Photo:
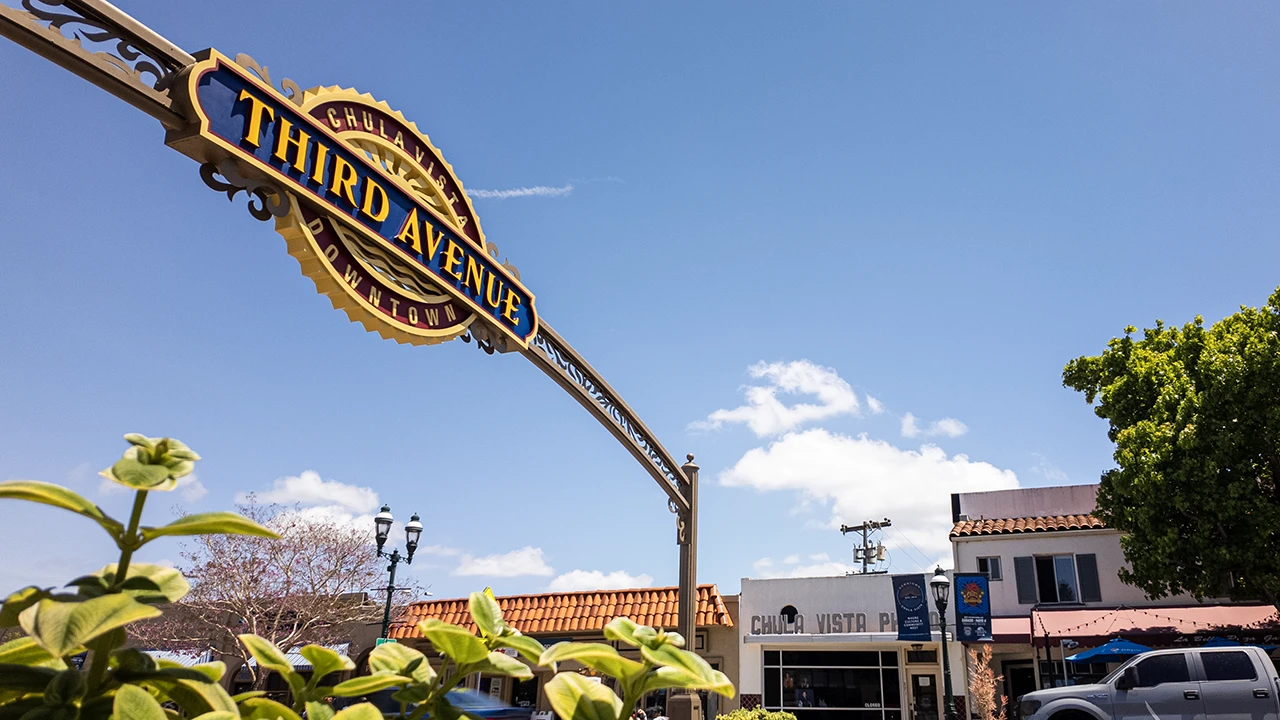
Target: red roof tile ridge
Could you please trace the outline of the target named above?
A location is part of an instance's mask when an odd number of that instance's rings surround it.
[[[500,604],[504,601],[533,600],[543,599],[556,600],[564,600],[571,596],[586,596],[603,593],[601,590],[580,590],[578,591],[567,591],[519,594],[502,596],[496,596]],[[602,591],[612,595],[627,593],[637,594],[641,593],[678,592],[678,587],[672,586],[653,587],[621,588]],[[458,598],[430,599],[412,603],[411,607],[426,605],[439,605],[447,603],[459,603],[466,607],[469,597]],[[713,583],[698,584],[698,591],[713,590],[719,596],[718,586]]]

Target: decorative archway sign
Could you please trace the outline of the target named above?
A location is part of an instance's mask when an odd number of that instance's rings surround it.
[[[582,404],[633,456],[665,492],[676,519],[680,558],[679,631],[692,643],[695,636],[697,516],[697,465],[677,463],[618,394],[538,313],[535,296],[509,261],[499,261],[498,247],[486,239],[472,204],[451,166],[415,124],[383,102],[351,89],[319,87],[304,91],[287,78],[276,88],[266,70],[247,55],[227,56],[210,49],[191,55],[103,0],[0,0],[0,34],[69,70],[155,118],[166,129],[165,144],[199,162],[202,181],[232,199],[243,190],[248,198],[250,215],[271,222],[318,291],[363,327],[402,344],[432,345],[460,338],[491,354],[519,352]]]

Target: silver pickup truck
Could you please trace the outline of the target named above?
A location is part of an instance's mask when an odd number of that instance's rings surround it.
[[[1280,677],[1270,658],[1260,647],[1202,648],[1152,651],[1132,658],[1097,684],[1079,685],[1035,691],[1022,696],[1019,705],[1022,720],[1216,720],[1280,720]]]

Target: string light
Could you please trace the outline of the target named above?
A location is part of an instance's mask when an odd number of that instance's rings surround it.
[[[1247,624],[1234,626],[1218,625],[1196,621],[1155,612],[1148,609],[1121,605],[1097,617],[1069,627],[1059,628],[1055,634],[1060,636],[1072,634],[1076,631],[1096,625],[1125,611],[1137,612],[1156,619],[1184,626],[1189,625],[1193,628],[1203,628],[1207,630],[1215,627],[1224,630],[1233,628],[1259,630],[1280,630],[1280,613],[1273,612],[1266,618]],[[1042,635],[1051,635],[1044,623],[1045,610],[1033,610],[1032,614],[1038,621]],[[1131,632],[1141,632],[1140,628],[1133,628]]]

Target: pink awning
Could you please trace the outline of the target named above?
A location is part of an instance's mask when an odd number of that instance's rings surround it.
[[[1012,644],[1030,644],[1030,619],[1026,617],[1002,618],[992,618],[992,633],[995,643]]]
[[[1070,638],[1083,643],[1090,639],[1103,639],[1117,636],[1132,637],[1168,637],[1199,634],[1210,635],[1226,631],[1255,630],[1259,631],[1276,630],[1280,623],[1274,606],[1199,605],[1201,606],[1179,607],[1060,610],[1034,610],[1031,617],[1032,632],[1038,644],[1042,644],[1046,633],[1051,639]]]

